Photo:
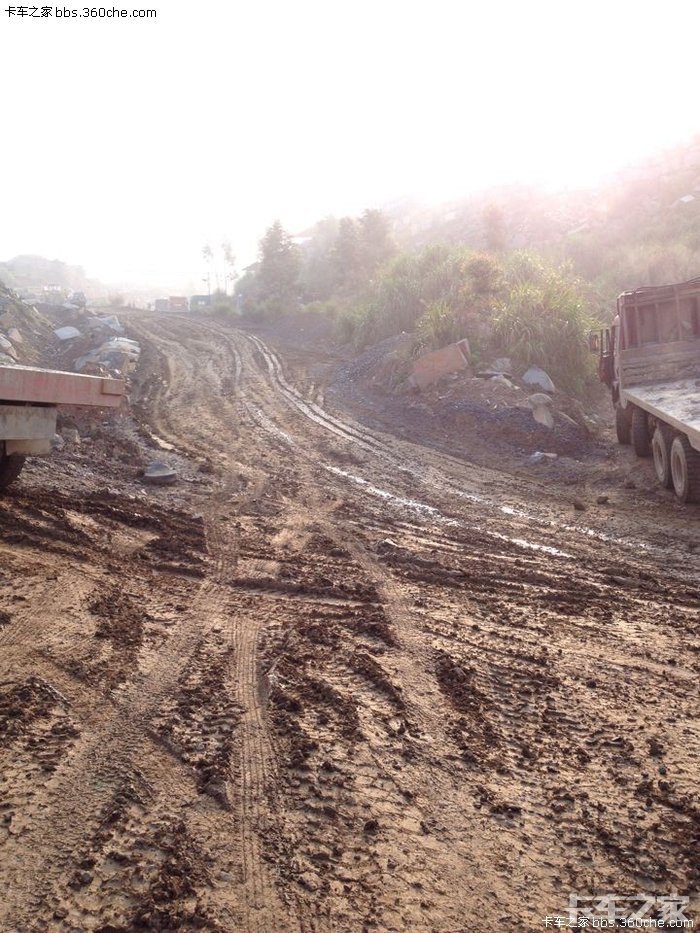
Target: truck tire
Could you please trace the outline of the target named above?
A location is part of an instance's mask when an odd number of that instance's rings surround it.
[[[0,451],[0,491],[9,486],[20,474],[25,461],[25,457],[21,455],[6,455]]]
[[[700,501],[700,454],[692,448],[686,436],[678,433],[671,444],[670,455],[670,463],[674,490],[678,498],[684,503]]]
[[[664,488],[671,489],[673,486],[673,479],[671,471],[671,448],[673,440],[673,432],[665,425],[658,424],[652,437],[651,446],[654,466],[657,478],[659,482]]]
[[[617,440],[622,445],[629,445],[631,442],[631,415],[632,413],[631,406],[624,408],[618,403],[615,407],[615,420]]]
[[[633,409],[631,421],[631,437],[632,445],[638,457],[643,458],[648,458],[651,454],[651,439],[649,429],[647,412],[642,409],[635,406]]]

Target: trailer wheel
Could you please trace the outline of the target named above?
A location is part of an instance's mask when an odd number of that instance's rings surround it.
[[[631,406],[624,408],[618,403],[615,407],[615,419],[617,440],[622,445],[629,445],[631,442]]]
[[[686,436],[678,433],[672,443],[670,453],[670,462],[673,487],[676,494],[682,502],[700,502],[700,454],[692,448]]]
[[[638,457],[645,458],[651,456],[651,439],[649,429],[647,412],[642,409],[635,406],[632,413],[631,424],[631,435],[632,445]]]
[[[25,457],[17,454],[7,455],[0,451],[0,490],[4,489],[12,483],[20,474],[25,461]]]
[[[656,475],[659,482],[663,487],[669,489],[673,487],[673,479],[671,471],[671,448],[673,440],[672,432],[664,425],[658,424],[652,438],[651,445],[652,453]]]

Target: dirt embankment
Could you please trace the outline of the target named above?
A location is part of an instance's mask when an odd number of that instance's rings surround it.
[[[0,843],[6,895],[0,908],[0,929],[113,930],[151,929],[268,930],[534,930],[565,908],[572,893],[687,894],[698,890],[697,699],[700,594],[697,531],[691,517],[663,495],[651,496],[625,459],[583,455],[567,475],[515,469],[518,458],[456,442],[444,424],[425,434],[418,418],[328,380],[339,361],[328,354],[234,330],[228,323],[177,316],[133,316],[128,324],[144,350],[133,393],[137,418],[81,427],[82,444],[65,446],[50,463],[36,462],[0,502],[0,720],[3,803]],[[138,465],[157,453],[179,471],[180,483],[160,490],[143,485]],[[574,511],[573,492],[590,507]]]

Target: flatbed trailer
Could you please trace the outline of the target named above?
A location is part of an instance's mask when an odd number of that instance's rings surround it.
[[[49,456],[52,448],[51,442],[56,432],[57,409],[62,405],[99,408],[118,408],[125,398],[125,381],[107,377],[89,376],[22,366],[0,366],[0,490],[7,486],[19,476],[27,456]]]
[[[657,418],[677,431],[686,433],[693,449],[700,451],[700,393],[698,389],[698,380],[688,379],[671,382],[657,383],[650,386],[638,386],[623,390],[627,404],[634,404],[646,411],[651,416]]]
[[[667,488],[673,488],[682,502],[700,502],[700,277],[687,282],[673,285],[641,288],[620,295],[617,302],[617,312],[612,327],[602,332],[598,341],[600,379],[610,387],[615,408],[617,436],[621,444],[631,444],[639,457],[653,456],[655,471],[659,482]]]

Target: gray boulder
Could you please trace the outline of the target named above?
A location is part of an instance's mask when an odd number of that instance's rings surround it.
[[[144,481],[156,485],[169,485],[176,482],[178,473],[162,461],[153,461],[148,466],[144,472],[143,477]]]
[[[554,383],[546,372],[539,367],[530,367],[523,376],[523,380],[527,385],[538,386],[545,392],[554,392],[555,388]]]
[[[54,330],[54,333],[57,338],[62,341],[74,339],[81,336],[81,332],[76,328],[72,326],[64,326]]]

